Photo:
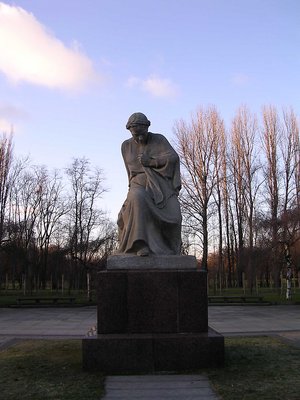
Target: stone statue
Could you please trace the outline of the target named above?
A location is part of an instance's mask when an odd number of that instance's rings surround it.
[[[133,137],[123,142],[121,149],[129,180],[129,190],[125,201],[118,215],[119,243],[118,253],[131,253],[139,256],[160,255],[180,255],[181,241],[181,214],[178,196],[181,186],[179,157],[166,138],[160,134],[148,132],[150,122],[144,114],[138,112],[130,115],[126,128],[130,130]]]

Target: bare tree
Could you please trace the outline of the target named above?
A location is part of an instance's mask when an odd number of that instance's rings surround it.
[[[283,120],[282,135],[280,143],[281,156],[283,167],[283,195],[282,208],[280,212],[280,238],[282,253],[282,258],[286,259],[285,253],[290,254],[291,248],[300,238],[300,221],[299,186],[299,167],[300,159],[299,155],[300,151],[299,144],[299,128],[296,116],[292,108],[288,110],[283,110]]]
[[[220,187],[221,197],[221,201],[223,212],[224,226],[223,230],[225,230],[226,261],[228,274],[228,285],[231,287],[233,283],[234,268],[233,253],[233,242],[234,244],[233,235],[233,225],[232,212],[230,200],[229,174],[229,166],[228,168],[229,161],[226,136],[224,135],[221,140],[220,144],[221,152],[220,156],[221,162],[221,170],[222,178],[218,184]]]
[[[223,253],[223,249],[224,245],[223,240],[223,232],[224,228],[223,219],[223,209],[225,212],[225,223],[226,221],[226,205],[225,208],[223,202],[226,195],[223,191],[224,187],[224,182],[226,182],[227,176],[227,162],[226,143],[225,130],[224,126],[223,121],[220,121],[220,125],[218,131],[219,138],[214,150],[214,163],[216,167],[216,182],[215,189],[213,193],[214,199],[216,206],[217,210],[218,226],[218,269],[219,281],[224,287],[225,279],[225,269]]]
[[[82,282],[83,277],[83,273],[87,271],[94,254],[99,250],[99,246],[103,244],[103,238],[101,238],[100,228],[103,224],[106,218],[103,212],[99,207],[98,201],[102,196],[105,191],[103,184],[103,173],[99,168],[91,169],[90,162],[85,158],[76,158],[66,171],[71,183],[71,191],[69,221],[69,240],[70,252],[75,270],[75,286],[79,287]]]
[[[4,231],[5,221],[7,209],[7,204],[9,197],[9,193],[11,189],[12,177],[12,173],[13,151],[12,138],[10,135],[9,139],[4,133],[0,141],[0,246],[4,238]]]
[[[11,201],[10,206],[11,207],[10,214],[10,223],[12,227],[10,231],[10,241],[14,243],[14,245],[21,257],[23,281],[29,284],[29,289],[32,290],[37,278],[37,266],[38,257],[36,243],[36,226],[39,216],[39,205],[40,201],[38,187],[36,177],[32,170],[23,169],[13,184],[10,200]]]
[[[255,202],[261,182],[258,178],[258,174],[260,167],[257,151],[255,146],[258,133],[258,124],[255,116],[250,113],[246,106],[242,106],[238,110],[232,125],[232,152],[231,163],[233,171],[235,200],[237,221],[238,241],[238,262],[239,272],[243,271],[244,267],[243,262],[246,258],[244,252],[244,247],[247,246],[247,267],[251,290],[253,286],[255,275],[255,264],[253,261],[253,233]]]
[[[238,282],[240,287],[242,284],[242,274],[245,270],[245,259],[244,255],[245,241],[245,228],[246,212],[245,191],[244,170],[244,166],[242,158],[243,148],[241,138],[243,134],[243,122],[241,119],[241,115],[237,115],[234,119],[232,124],[231,139],[230,166],[232,179],[231,179],[233,190],[232,197],[235,213],[237,237],[236,242],[236,249]]]
[[[284,213],[295,203],[296,195],[295,187],[293,186],[297,183],[293,180],[297,167],[297,163],[295,155],[297,151],[296,146],[296,141],[297,135],[299,138],[299,131],[296,117],[292,109],[288,110],[283,110],[283,124],[281,138],[279,144],[281,152],[281,156],[283,161],[283,181],[284,187],[283,200],[283,204],[282,208]]]
[[[280,120],[276,108],[272,106],[265,106],[263,109],[263,124],[262,137],[265,159],[265,165],[264,172],[266,185],[267,201],[270,215],[271,235],[272,263],[274,270],[275,283],[277,287],[280,285],[280,265],[278,232],[279,234],[279,202],[280,194],[279,190],[280,184],[280,173],[278,149],[278,145],[281,132]]]
[[[299,128],[299,124],[298,122],[296,126],[295,124],[295,129],[293,129],[294,134],[293,137],[294,157],[294,163],[295,167],[294,174],[295,189],[296,193],[296,205],[299,211],[300,209],[300,143]]]
[[[207,270],[208,251],[209,241],[209,232],[208,225],[212,210],[210,206],[213,191],[217,182],[217,166],[215,162],[216,147],[218,147],[220,133],[223,129],[223,123],[215,107],[210,107],[206,109],[200,108],[192,118],[191,123],[187,123],[182,120],[177,123],[174,130],[178,140],[178,152],[180,156],[183,167],[182,180],[184,190],[181,199],[185,221],[201,239],[202,245],[202,269]]]
[[[38,248],[39,278],[40,283],[44,289],[47,281],[47,267],[50,247],[52,238],[58,229],[60,229],[60,235],[62,235],[62,219],[68,211],[67,204],[64,198],[63,193],[62,179],[56,170],[51,176],[46,167],[42,166],[34,167],[34,171],[36,179],[36,193],[38,200],[38,210],[35,228],[36,243]]]
[[[11,233],[14,229],[11,222],[11,211],[12,213],[11,200],[12,194],[15,183],[24,167],[26,163],[26,160],[17,159],[14,157],[13,150],[12,135],[8,137],[5,133],[0,140],[0,252],[0,263],[2,268],[0,270],[0,283],[2,278],[1,275],[3,271],[6,259],[7,266],[6,273],[14,277],[15,264],[11,263],[13,252],[13,246],[11,242]]]

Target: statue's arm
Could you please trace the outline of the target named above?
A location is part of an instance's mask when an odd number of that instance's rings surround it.
[[[126,151],[127,153],[126,146],[126,142],[123,142],[121,147],[121,151],[125,166],[127,172],[128,180],[128,184],[130,181],[130,173],[126,160]]]
[[[166,154],[154,155],[149,156],[145,154],[142,155],[140,159],[143,166],[158,169],[162,168],[171,162],[172,164],[173,160],[175,162],[177,158],[173,156],[173,155],[169,153],[164,153]]]
[[[159,138],[159,142],[156,142],[150,154],[143,154],[141,157],[141,162],[143,166],[159,169],[164,167],[168,165],[176,164],[178,162],[179,158],[177,154],[166,138],[162,135],[155,134]]]

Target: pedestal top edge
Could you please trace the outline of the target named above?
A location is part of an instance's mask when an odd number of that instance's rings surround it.
[[[143,270],[147,269],[154,270],[152,269],[160,270],[164,269],[171,270],[184,270],[188,269],[197,270],[197,259],[193,256],[169,255],[140,257],[135,255],[122,254],[118,255],[109,256],[107,260],[107,269],[109,270],[116,269],[118,270],[122,269],[131,270],[141,269]]]

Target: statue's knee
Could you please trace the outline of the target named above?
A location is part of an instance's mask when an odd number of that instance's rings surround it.
[[[146,193],[144,189],[139,190],[137,189],[133,191],[129,194],[129,197],[133,203],[139,204],[143,204],[145,203]]]

